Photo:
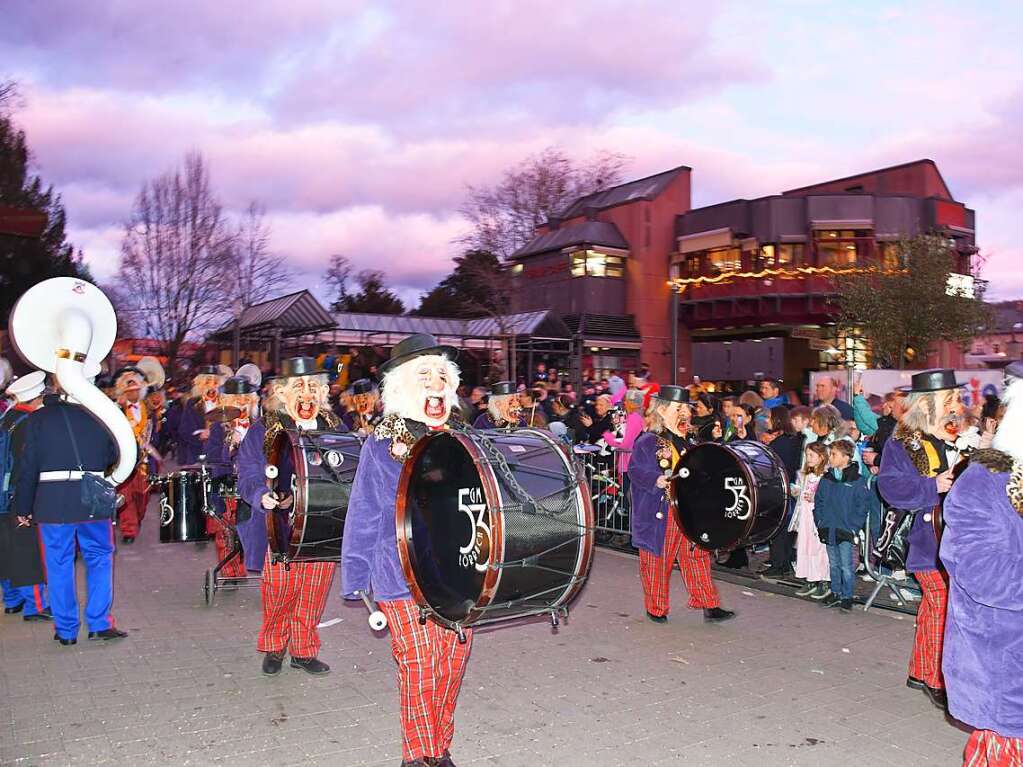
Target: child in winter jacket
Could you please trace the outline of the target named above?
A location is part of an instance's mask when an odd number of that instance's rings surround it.
[[[827,607],[839,604],[842,610],[847,612],[851,610],[854,584],[853,548],[858,535],[864,525],[872,500],[865,476],[861,475],[858,465],[853,463],[854,445],[847,440],[838,440],[828,445],[829,469],[820,481],[814,498],[814,518],[821,542],[826,545],[831,575],[831,594],[820,603]]]

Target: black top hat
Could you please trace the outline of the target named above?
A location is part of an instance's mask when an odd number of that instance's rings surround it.
[[[442,355],[452,360],[457,357],[458,351],[455,347],[439,344],[437,340],[432,334],[423,333],[412,335],[404,339],[392,348],[390,358],[379,367],[379,372],[382,374],[405,362],[420,356],[433,355]]]
[[[220,388],[221,393],[227,395],[241,395],[250,394],[258,390],[247,378],[239,376],[235,376],[227,379]]]
[[[376,388],[374,383],[370,379],[364,378],[352,382],[351,389],[352,395],[366,394],[372,392]]]
[[[314,358],[305,356],[301,356],[285,359],[282,363],[278,378],[288,378],[324,374],[325,371],[318,369]]]
[[[489,392],[490,396],[501,396],[515,394],[517,391],[517,387],[515,383],[510,381],[502,381],[491,386]]]
[[[121,367],[113,374],[113,380],[116,382],[124,373],[131,373],[139,375],[145,382],[146,378],[143,372],[138,368],[132,365]]]
[[[217,365],[201,365],[196,369],[194,374],[195,376],[204,375],[209,375],[220,376],[221,372]]]
[[[674,385],[661,385],[658,392],[651,395],[656,399],[667,402],[676,402],[684,404],[688,404],[690,400],[688,388]]]
[[[956,381],[954,369],[931,369],[922,371],[913,375],[909,386],[898,387],[898,391],[909,393],[925,393],[956,389],[965,385]]]

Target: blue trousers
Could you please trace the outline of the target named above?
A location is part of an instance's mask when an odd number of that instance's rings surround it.
[[[833,545],[827,544],[826,548],[829,561],[831,578],[831,591],[841,599],[852,599],[855,575],[853,565],[853,543],[849,541],[844,541]]]
[[[5,609],[24,605],[24,616],[30,616],[38,614],[48,607],[46,595],[46,589],[44,584],[36,584],[31,586],[17,587],[12,586],[8,580],[0,580],[0,589],[3,593],[3,601]]]
[[[114,621],[111,612],[113,593],[113,558],[114,548],[113,527],[109,520],[60,524],[39,523],[49,586],[51,608],[56,634],[65,639],[76,638],[80,625],[79,608],[76,591],[75,568],[76,541],[86,567],[87,599],[85,612],[88,631],[100,631],[113,627]]]

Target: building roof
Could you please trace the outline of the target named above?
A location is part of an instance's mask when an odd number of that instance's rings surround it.
[[[925,158],[879,169],[867,171],[844,177],[784,191],[782,194],[788,196],[796,196],[818,192],[834,191],[823,188],[871,180],[875,181],[880,188],[878,191],[889,193],[912,193],[903,188],[907,172],[916,171],[931,177],[947,200],[954,199],[937,166],[933,160]]]
[[[508,335],[569,339],[572,334],[558,316],[549,310],[543,310],[492,317],[469,319],[454,319],[399,315],[388,315],[340,312],[333,315],[338,332],[348,331],[370,335],[411,335],[417,333],[429,333],[440,338],[490,338]]]
[[[589,245],[602,246],[625,250],[628,249],[628,243],[615,225],[609,222],[588,220],[580,223],[564,226],[539,235],[513,254],[511,258],[520,258],[557,250],[576,245]]]
[[[309,334],[334,327],[334,319],[312,294],[307,289],[282,296],[251,306],[243,311],[239,322],[240,334],[249,339],[257,337],[271,337],[279,332],[282,337],[288,337]],[[222,340],[233,335],[236,323],[232,320],[210,335],[210,340]]]
[[[559,216],[564,220],[584,215],[588,209],[600,210],[633,201],[655,199],[681,172],[692,170],[687,165],[678,167],[650,176],[618,185],[577,199]]]

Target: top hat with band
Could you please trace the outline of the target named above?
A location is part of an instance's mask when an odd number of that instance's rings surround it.
[[[490,396],[503,396],[515,394],[517,393],[517,385],[513,382],[507,381],[504,381],[493,384],[490,388],[489,393]]]
[[[957,382],[954,370],[948,369],[930,369],[916,373],[912,376],[910,385],[898,387],[898,391],[906,393],[927,393],[962,388],[965,384]]]
[[[653,398],[664,402],[675,402],[683,404],[688,404],[690,400],[688,388],[674,385],[662,385],[658,391],[652,395]]]
[[[454,347],[440,344],[432,334],[423,333],[412,335],[404,339],[392,348],[390,358],[380,366],[379,370],[382,374],[405,362],[421,356],[432,355],[442,355],[453,361],[457,356],[459,351]]]

